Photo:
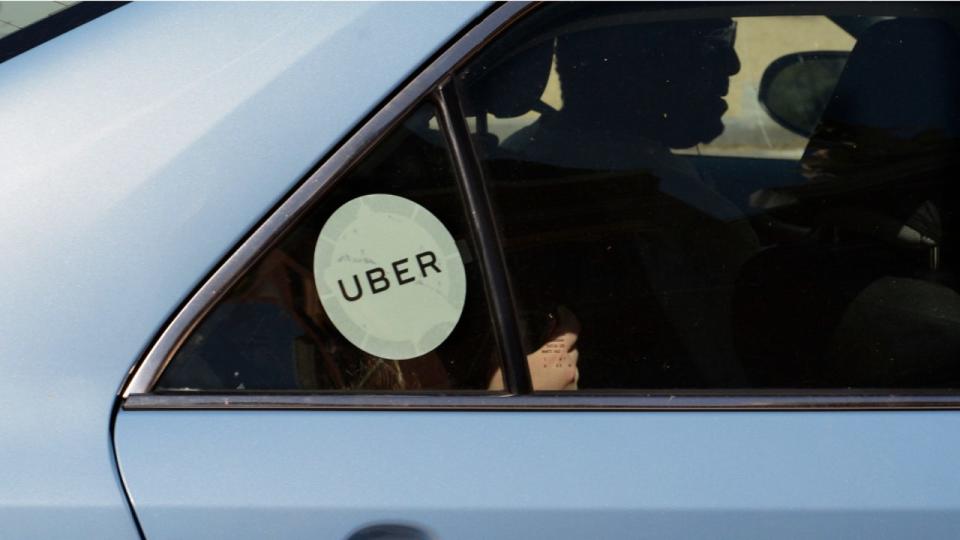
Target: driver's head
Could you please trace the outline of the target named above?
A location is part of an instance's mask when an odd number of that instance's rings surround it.
[[[693,21],[665,22],[610,26],[567,33],[558,37],[556,52],[557,66],[564,104],[562,114],[566,119],[589,128],[598,128],[625,135],[633,134],[656,141],[668,147],[682,148],[713,140],[723,132],[722,116],[728,107],[722,97],[727,94],[729,77],[740,70],[740,62],[734,50],[735,23],[729,19],[705,19]]]

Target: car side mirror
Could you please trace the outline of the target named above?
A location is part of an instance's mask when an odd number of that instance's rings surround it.
[[[774,61],[766,69],[761,80],[758,99],[771,118],[780,125],[793,132],[806,137],[811,136],[820,118],[831,98],[835,87],[849,56],[849,52],[839,51],[814,51],[789,54]]]

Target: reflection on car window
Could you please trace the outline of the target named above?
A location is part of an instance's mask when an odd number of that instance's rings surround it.
[[[791,53],[825,51],[851,51],[855,40],[846,31],[825,16],[784,16],[780,17],[734,17],[738,39],[734,46],[741,64],[739,72],[729,78],[729,90],[725,98],[728,108],[724,116],[725,131],[709,142],[702,142],[690,147],[670,149],[674,153],[685,154],[784,159],[799,159],[807,142],[807,137],[792,132],[780,126],[767,115],[757,99],[760,82],[764,71],[774,60]],[[521,116],[500,118],[493,116],[489,119],[489,131],[504,140],[520,129],[533,123],[541,114],[531,109]],[[563,99],[555,61],[540,99],[554,109],[562,109]]]
[[[351,173],[338,181],[289,233],[237,282],[190,335],[159,380],[158,391],[196,390],[239,391],[268,390],[399,390],[487,389],[499,368],[484,291],[443,137],[428,127],[434,115],[432,107],[424,106],[374,148]]]
[[[576,366],[578,389],[833,387],[950,387],[960,384],[960,297],[956,293],[957,245],[953,220],[960,202],[950,179],[960,127],[960,43],[955,26],[935,17],[875,17],[852,34],[827,17],[650,18],[649,12],[632,5],[553,5],[539,11],[496,42],[460,74],[465,109],[476,118],[474,140],[494,203],[529,355],[540,353],[549,342],[552,358],[530,361],[546,374]],[[790,54],[829,50],[841,68],[818,70],[836,79],[810,85],[825,94],[822,103],[794,103],[796,110],[816,111],[813,133],[791,133],[757,101],[766,66]],[[798,100],[803,91],[776,98]]]
[[[729,107],[723,118],[724,132],[713,140],[685,150],[673,150],[677,153],[694,153],[700,155],[784,159],[799,159],[807,143],[807,137],[792,132],[779,125],[768,116],[757,99],[764,70],[777,59],[792,53],[824,51],[851,51],[855,39],[825,16],[791,16],[787,17],[736,17],[738,38],[736,50],[741,61],[741,71],[730,78],[729,92],[725,99]]]
[[[61,2],[51,1],[26,2],[22,1],[0,2],[0,38],[11,35],[77,3],[73,1],[65,1]]]

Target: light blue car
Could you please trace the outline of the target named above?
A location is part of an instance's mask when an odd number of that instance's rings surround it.
[[[0,4],[0,305],[0,539],[329,539],[333,540],[957,538],[960,534],[960,278],[960,10],[955,5],[823,4],[128,3],[44,6]],[[25,8],[42,20],[17,22]]]

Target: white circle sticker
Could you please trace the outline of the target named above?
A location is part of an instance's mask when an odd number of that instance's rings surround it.
[[[457,245],[447,228],[427,209],[409,199],[387,194],[372,194],[356,198],[339,207],[322,227],[314,252],[314,278],[321,303],[332,323],[353,345],[374,356],[395,360],[409,359],[428,353],[440,345],[452,332],[463,311],[466,289],[465,269]]]

